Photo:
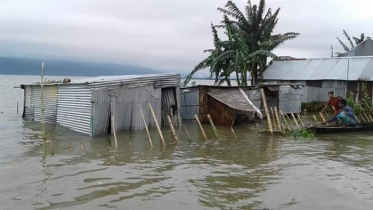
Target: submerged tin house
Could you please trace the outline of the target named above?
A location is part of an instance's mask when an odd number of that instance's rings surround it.
[[[356,56],[352,57],[340,57],[324,58],[285,60],[274,60],[264,73],[263,77],[265,82],[290,83],[299,83],[304,84],[302,102],[311,102],[316,101],[321,102],[329,100],[327,94],[330,91],[334,91],[337,96],[346,98],[348,92],[354,93],[357,101],[362,98],[362,87],[364,83],[370,98],[373,94],[373,56]],[[365,44],[372,43],[370,41]],[[359,47],[358,49],[364,49]]]
[[[255,87],[248,92],[250,100],[259,108],[264,109],[262,105],[262,98],[260,94],[260,89],[262,88],[265,94],[268,108],[276,108],[288,114],[291,113],[301,113],[301,106],[303,94],[303,84],[297,83],[263,83],[256,87]]]
[[[178,87],[180,80],[180,74],[156,74],[152,75],[138,75],[97,77],[72,81],[68,83],[64,83],[44,84],[44,95],[45,121],[49,123],[56,123],[76,131],[93,136],[105,133],[111,133],[112,124],[111,120],[113,115],[115,122],[115,131],[128,130],[139,130],[146,129],[140,111],[140,105],[144,113],[146,121],[149,127],[155,127],[155,123],[149,110],[149,103],[153,107],[158,123],[163,126],[167,125],[167,115],[170,115],[174,125],[181,125],[180,106],[180,96]],[[23,117],[35,121],[41,121],[41,88],[40,84],[20,85],[24,92],[24,108]]]
[[[232,125],[235,123],[241,123],[247,121],[252,121],[257,116],[260,118],[264,117],[261,112],[250,100],[247,95],[249,88],[229,87],[203,86],[196,86],[194,87],[183,88],[180,90],[181,98],[181,115],[184,120],[190,120],[194,119],[196,115],[202,123],[208,123],[207,113],[209,114],[214,122],[219,125]]]

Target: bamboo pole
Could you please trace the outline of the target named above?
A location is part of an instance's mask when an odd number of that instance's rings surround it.
[[[357,115],[355,113],[355,117],[357,121],[357,123],[361,123],[361,122]]]
[[[372,120],[366,112],[364,112],[364,116],[365,116],[367,120],[368,118],[368,122],[372,122]]]
[[[280,113],[286,126],[288,130],[288,131],[292,131],[291,130],[287,121],[286,117],[285,117],[283,112],[282,111],[281,109],[280,112]]]
[[[17,115],[19,112],[19,102],[17,100]]]
[[[237,138],[237,137],[234,130],[232,126],[230,126],[232,132],[235,138],[236,140]]]
[[[163,145],[166,145],[164,138],[159,125],[155,114],[152,106],[150,102],[149,104],[149,108],[151,112],[155,122],[159,135],[162,141]]]
[[[290,113],[298,129],[300,129],[300,127],[293,113],[292,112]]]
[[[186,126],[184,124],[184,126],[187,136],[189,140],[189,142],[191,142],[191,138]]]
[[[323,114],[321,113],[323,112],[319,112],[319,114],[320,116],[323,121],[323,123],[326,123],[327,125],[327,123]]]
[[[112,117],[112,128],[114,136],[115,148],[118,149],[118,145],[117,140],[115,126],[115,119],[113,115]]]
[[[360,118],[361,120],[362,118],[362,122],[365,123],[367,122],[361,113],[359,114]]]
[[[315,115],[313,115],[313,118],[315,122],[317,127],[321,126],[320,125]]]
[[[272,125],[268,109],[267,104],[266,98],[263,88],[261,88],[260,91],[262,99],[263,104],[265,111],[267,119],[268,127],[270,132],[272,133],[273,131]]]
[[[46,156],[47,154],[46,141],[45,128],[44,113],[45,115],[44,100],[44,67],[44,62],[42,62],[41,75],[41,108],[41,119],[42,129],[43,147],[43,155]]]
[[[207,116],[211,126],[212,127],[214,132],[217,139],[221,139],[221,137],[212,119],[210,115],[208,113]]]
[[[303,122],[299,113],[296,114],[303,128],[305,128],[305,126]]]
[[[274,110],[277,123],[277,124],[279,131],[282,131],[280,119],[278,112],[277,106],[276,108],[275,106]]]
[[[145,127],[145,129],[147,133],[149,141],[151,148],[153,148],[153,144],[152,141],[148,127],[148,125],[145,118],[141,105],[140,103],[139,106],[142,117]]]
[[[81,150],[84,154],[85,152],[85,147],[82,141],[80,142]]]
[[[172,133],[175,140],[175,142],[178,146],[179,144],[179,140],[174,128],[172,122],[171,118],[168,114],[167,116],[168,122]]]
[[[368,114],[368,115],[371,120],[371,122],[373,122],[373,118],[371,114]]]
[[[202,126],[202,125],[199,120],[196,114],[195,117],[195,118],[199,126],[204,137],[206,141],[208,140],[205,132]]]
[[[272,116],[272,120],[273,124],[272,124],[275,129],[278,128],[277,121],[276,123],[275,116],[274,112],[273,107],[270,108]]]
[[[294,129],[295,131],[297,128],[294,122],[289,116],[290,115],[286,114],[285,115],[289,122],[290,125],[291,123],[291,125]]]

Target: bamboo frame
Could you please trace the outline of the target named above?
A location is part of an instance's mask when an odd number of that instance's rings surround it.
[[[178,146],[179,144],[179,140],[174,128],[172,122],[171,118],[168,114],[167,116],[168,122],[172,133],[175,140],[175,142]]]
[[[191,142],[191,138],[186,126],[184,124],[184,126],[187,136],[189,140],[189,142]]]
[[[221,139],[221,137],[212,119],[210,115],[208,114],[207,113],[207,117],[214,132],[217,139]]]
[[[268,127],[270,132],[272,133],[273,131],[273,129],[269,113],[267,104],[266,97],[264,91],[263,87],[262,89],[261,87],[260,91],[262,99],[263,104],[265,111],[267,119]]]
[[[290,130],[291,132],[291,130],[288,123],[286,118],[283,112],[282,111],[281,109],[280,111],[280,115],[281,113],[284,122],[289,132]]]
[[[151,148],[153,148],[152,137],[151,139],[150,133],[148,127],[148,125],[145,118],[141,105],[139,103],[139,106],[142,117],[145,127],[148,137]]]
[[[195,118],[199,126],[204,137],[206,141],[208,140],[205,132],[203,128],[201,123],[198,118],[196,114],[195,117]]]
[[[112,128],[114,136],[115,148],[118,149],[117,136],[116,137],[115,123],[115,119],[113,115],[112,117]]]
[[[317,127],[321,126],[320,125],[315,115],[313,115],[313,118],[315,122]]]
[[[280,119],[278,112],[277,106],[276,108],[275,106],[274,110],[277,123],[277,124],[279,131],[282,131]]]
[[[290,113],[298,129],[300,129],[300,127],[294,114],[292,112]]]
[[[303,128],[305,128],[305,126],[303,122],[299,113],[296,114]]]
[[[159,125],[155,114],[152,106],[150,102],[149,104],[149,108],[150,110],[156,125],[159,135],[163,145],[165,146],[166,144],[161,130]]]

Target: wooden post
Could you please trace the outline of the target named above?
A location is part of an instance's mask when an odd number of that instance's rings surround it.
[[[263,88],[261,88],[260,91],[262,99],[263,104],[265,111],[267,119],[268,127],[270,132],[272,133],[273,131],[272,125],[268,109],[267,104],[266,98]]]
[[[81,140],[80,144],[82,152],[85,153],[85,147],[82,141]]]
[[[198,124],[205,139],[207,142],[207,137],[201,123],[200,122],[196,114],[195,117],[195,118]]]
[[[305,126],[301,118],[300,114],[296,114],[303,128],[305,128]]]
[[[17,115],[19,112],[19,102],[17,100]]]
[[[151,112],[157,128],[159,135],[162,141],[163,145],[167,145],[166,144],[164,140],[164,138],[159,125],[155,114],[153,109],[151,103],[149,103],[149,108]]]
[[[112,117],[112,128],[114,136],[115,148],[118,149],[117,139],[116,135],[115,124],[115,119],[113,115]]]
[[[292,131],[291,130],[288,123],[286,118],[283,112],[282,111],[281,109],[280,112],[280,113],[288,130],[288,131]]]
[[[187,136],[189,140],[189,142],[191,142],[191,138],[186,126],[184,124],[184,126]]]
[[[277,124],[279,131],[282,131],[280,119],[278,112],[277,106],[276,108],[275,106],[274,110],[277,123]]]
[[[43,80],[44,74],[44,62],[42,62],[41,75],[41,81],[40,86],[41,84],[41,119],[42,129],[43,147],[43,155],[46,156],[47,152],[45,129],[45,125],[44,116],[45,112],[44,103],[44,78]]]
[[[372,120],[365,112],[363,113],[365,117],[368,121],[368,122],[372,122]]]
[[[298,128],[299,130],[300,128],[300,127],[297,121],[297,120],[292,112],[291,111],[291,115],[295,123]]]
[[[327,123],[323,114],[322,113],[321,111],[319,114],[324,123],[326,123],[327,125]]]
[[[360,112],[359,117],[360,115],[360,120],[361,118],[363,123],[364,123],[368,122],[366,120]]]
[[[230,126],[232,132],[235,138],[236,140],[237,138],[237,137],[234,130],[232,126]]]
[[[275,129],[277,127],[278,129],[277,125],[278,127],[276,120],[275,121],[275,116],[273,108],[271,107],[270,109],[271,111],[273,124],[272,124],[274,127]]]
[[[320,125],[318,121],[317,120],[316,116],[314,115],[313,114],[313,118],[315,122],[317,127],[321,126]]]
[[[177,145],[179,145],[179,142],[178,137],[173,126],[171,118],[168,114],[167,116],[168,122],[172,133],[174,138]]]
[[[211,126],[212,127],[214,132],[217,139],[221,139],[221,137],[218,131],[213,122],[213,120],[212,120],[210,115],[208,113],[207,116]]]
[[[355,113],[355,116],[357,123],[361,123],[361,122],[357,115]]]
[[[151,148],[153,148],[153,144],[152,141],[148,127],[148,125],[145,118],[141,105],[140,103],[139,106],[142,117],[145,127],[145,129],[147,133],[149,141]]]

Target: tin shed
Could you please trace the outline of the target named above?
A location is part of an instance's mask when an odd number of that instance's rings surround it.
[[[169,124],[166,119],[167,115],[171,116],[173,124],[177,126],[181,124],[180,107],[180,99],[178,86],[180,81],[180,75],[176,74],[154,74],[152,75],[140,75],[97,77],[79,80],[74,80],[69,83],[47,84],[44,85],[44,100],[46,117],[46,122],[51,123],[56,123],[76,131],[93,136],[104,133],[110,133],[112,126],[111,117],[114,116],[115,120],[115,127],[116,131],[127,130],[141,130],[145,128],[141,115],[140,106],[144,112],[145,117],[149,127],[155,127],[155,122],[151,116],[148,104],[152,104],[158,123],[164,126]],[[21,85],[25,92],[24,117],[31,120],[40,121],[41,104],[40,95],[40,84],[32,85]]]

